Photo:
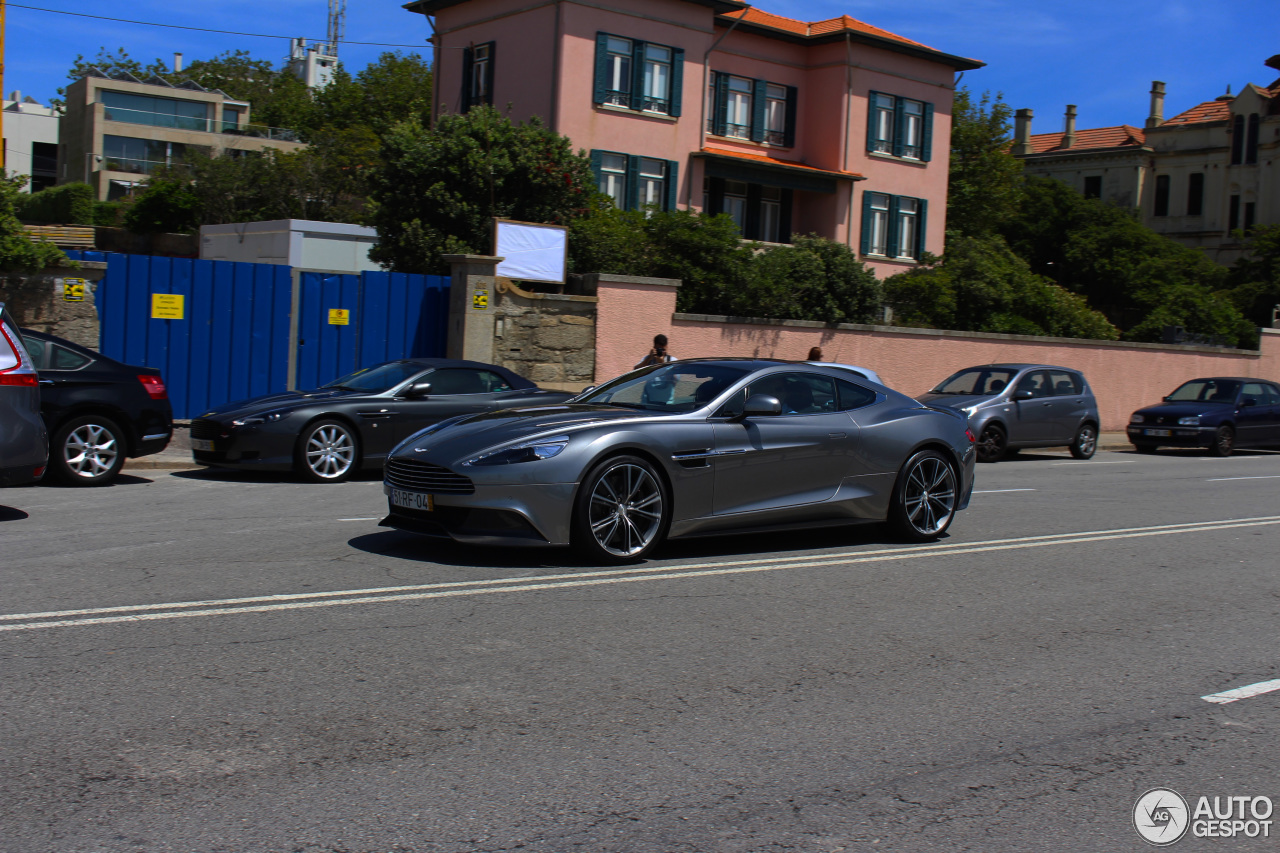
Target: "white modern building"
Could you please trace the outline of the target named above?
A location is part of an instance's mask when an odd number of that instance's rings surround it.
[[[23,98],[20,92],[16,91],[3,101],[4,160],[5,172],[30,178],[26,190],[32,192],[52,186],[57,182],[57,163],[61,118],[52,108],[41,105],[30,97]]]

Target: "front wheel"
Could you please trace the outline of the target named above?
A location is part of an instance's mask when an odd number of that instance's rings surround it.
[[[947,530],[955,515],[958,495],[958,479],[954,468],[938,451],[924,450],[913,455],[903,467],[895,485],[890,512],[890,522],[898,532],[910,541],[918,542],[933,541]]]
[[[333,483],[345,481],[355,472],[359,455],[358,440],[353,430],[347,424],[334,420],[321,420],[307,426],[299,437],[295,455],[295,469],[304,480],[316,483]]]
[[[977,460],[981,462],[992,463],[998,461],[1006,455],[1008,449],[1007,442],[1007,436],[1003,429],[996,425],[990,424],[982,428],[976,443]]]
[[[617,456],[605,460],[594,467],[584,479],[576,497],[573,518],[572,544],[586,557],[594,561],[617,564],[638,561],[649,555],[664,539],[670,522],[671,504],[663,479],[650,462],[637,456]]]
[[[1234,449],[1234,431],[1229,425],[1222,425],[1217,428],[1211,445],[1209,449],[1211,454],[1218,457],[1229,457],[1232,453]]]
[[[79,486],[102,486],[111,483],[118,475],[125,461],[124,433],[114,421],[105,417],[94,415],[72,419],[58,429],[53,438],[49,469],[55,478],[66,485]]]
[[[1086,424],[1081,426],[1070,446],[1070,453],[1074,458],[1084,460],[1090,459],[1095,453],[1097,448],[1098,434],[1097,428],[1092,424]]]

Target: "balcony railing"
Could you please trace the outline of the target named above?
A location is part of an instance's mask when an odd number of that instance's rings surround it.
[[[185,164],[178,162],[167,163],[163,161],[155,161],[136,158],[117,157],[108,155],[102,159],[102,168],[107,171],[111,171],[151,175],[158,168],[167,166],[180,169],[187,168]]]
[[[254,124],[240,124],[233,120],[218,121],[205,118],[122,108],[104,104],[104,116],[106,120],[133,124],[202,132],[219,132],[227,134],[283,141],[300,142],[297,130]]]
[[[254,124],[239,124],[234,121],[224,121],[220,123],[222,133],[275,140],[294,142],[300,142],[298,132],[292,129],[280,128]]]

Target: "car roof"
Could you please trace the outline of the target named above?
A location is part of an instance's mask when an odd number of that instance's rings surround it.
[[[1058,365],[1031,363],[988,363],[960,369],[967,370],[986,368],[999,368],[1016,370],[1035,369],[1046,369],[1065,370],[1080,373],[1079,369],[1066,367]]]
[[[482,369],[498,373],[509,381],[513,380],[514,387],[537,388],[536,384],[504,366],[461,359],[422,357],[417,358],[393,359],[380,364],[401,363],[417,365],[425,369],[460,368]],[[371,365],[375,367],[380,365]]]
[[[1186,384],[1187,382],[1206,381],[1225,381],[1248,382],[1255,381],[1276,384],[1276,381],[1257,377],[1223,376],[1211,376],[1207,377],[1198,377],[1187,380],[1179,384]]]

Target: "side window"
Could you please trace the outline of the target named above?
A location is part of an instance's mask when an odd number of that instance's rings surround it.
[[[1036,398],[1051,396],[1051,386],[1047,374],[1043,371],[1032,371],[1023,376],[1019,381],[1016,388],[1016,394],[1029,391]]]
[[[814,374],[785,373],[767,376],[749,386],[747,390],[748,395],[763,394],[776,397],[782,404],[782,414],[808,414],[835,411],[837,404],[835,381],[831,378]]]
[[[511,386],[507,381],[497,374],[490,371],[477,371],[484,385],[484,392],[497,392],[510,390]]]
[[[1264,386],[1268,395],[1268,405],[1280,405],[1280,389],[1273,385],[1268,384]]]
[[[842,412],[860,408],[869,405],[875,401],[876,397],[875,392],[844,380],[836,380],[838,391],[838,402],[837,409]]]
[[[49,345],[48,368],[54,370],[78,370],[90,364],[92,359],[61,346],[55,345]]]
[[[934,107],[930,103],[872,91],[868,96],[867,151],[874,153],[886,154],[907,159],[926,161],[931,160],[931,142]]]
[[[1254,400],[1254,405],[1266,405],[1268,401],[1268,396],[1263,385],[1257,382],[1248,382],[1243,385],[1241,394],[1242,402],[1250,400]]]
[[[1082,387],[1079,376],[1065,371],[1050,371],[1049,375],[1051,396],[1068,396],[1080,393]]]
[[[490,372],[464,368],[439,369],[425,377],[432,385],[432,395],[447,395],[484,393],[488,390],[484,375]]]
[[[33,338],[27,338],[23,337],[22,341],[26,349],[32,360],[33,366],[38,370],[47,369],[46,356],[46,346],[44,341]]]

